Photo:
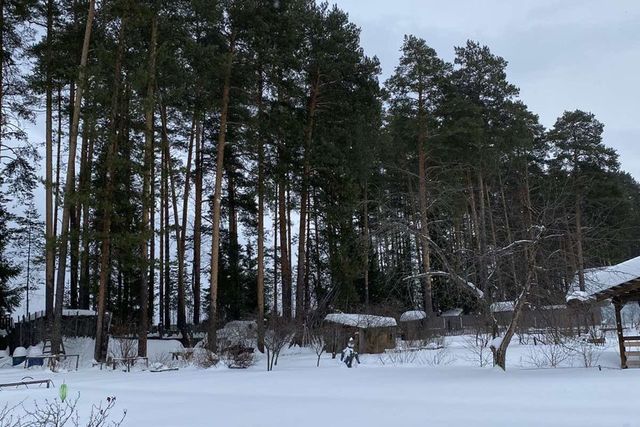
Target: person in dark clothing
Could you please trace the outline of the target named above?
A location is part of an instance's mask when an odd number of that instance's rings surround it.
[[[341,356],[341,361],[345,363],[348,368],[352,368],[354,359],[359,365],[360,363],[357,351],[355,349],[355,342],[353,337],[351,337],[348,342],[347,347],[342,351]]]

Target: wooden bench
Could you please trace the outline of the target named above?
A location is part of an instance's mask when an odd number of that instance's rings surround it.
[[[107,361],[107,365],[111,365],[114,371],[119,363],[125,366],[127,372],[130,372],[130,368],[136,364],[138,360],[142,360],[145,362],[147,369],[149,365],[147,357],[140,357],[137,356],[133,357],[129,357],[111,358]]]
[[[172,355],[172,360],[183,360],[187,361],[192,359],[194,353],[194,349],[192,348],[186,348],[183,350],[173,351],[169,353]]]
[[[15,387],[24,386],[28,388],[28,385],[39,385],[46,384],[47,389],[54,385],[53,384],[52,380],[48,379],[43,379],[45,380],[30,380],[11,383],[8,383],[0,384],[0,389],[4,387]]]
[[[77,372],[79,365],[79,354],[61,354],[57,355],[47,355],[27,356],[25,360],[25,369],[29,367],[39,365],[35,363],[30,363],[30,361],[43,360],[48,360],[48,366],[51,367],[54,360],[60,361],[60,359],[75,358],[75,369]]]

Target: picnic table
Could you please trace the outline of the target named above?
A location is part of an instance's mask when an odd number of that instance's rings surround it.
[[[126,371],[130,373],[130,368],[136,364],[140,360],[144,361],[148,369],[148,357],[143,357],[136,356],[132,357],[112,357],[107,361],[107,365],[112,365],[114,371],[118,364],[122,364],[126,367]]]
[[[192,348],[186,348],[182,350],[178,350],[170,352],[172,356],[172,360],[183,360],[187,361],[191,359],[195,350]]]
[[[25,369],[32,366],[42,365],[44,360],[48,360],[48,366],[51,366],[52,362],[56,360],[71,358],[75,358],[75,370],[78,371],[79,361],[79,354],[66,354],[52,355],[46,354],[48,355],[42,355],[26,356],[25,361]],[[39,361],[41,363],[36,363]]]

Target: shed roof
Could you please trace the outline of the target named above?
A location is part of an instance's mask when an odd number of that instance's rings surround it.
[[[402,313],[399,320],[402,322],[413,321],[422,320],[427,318],[427,315],[425,311],[419,310],[412,310]]]
[[[464,311],[462,308],[453,308],[455,309],[448,310],[442,313],[441,316],[442,317],[457,317],[462,315]]]
[[[365,314],[345,313],[332,313],[325,316],[325,321],[354,327],[363,328],[389,327],[393,327],[397,326],[396,320],[391,317],[385,317]]]

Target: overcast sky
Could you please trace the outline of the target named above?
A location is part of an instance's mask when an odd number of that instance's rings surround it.
[[[550,128],[564,110],[580,109],[593,112],[605,125],[604,143],[617,149],[624,169],[640,181],[640,87],[638,83],[640,63],[640,1],[634,0],[334,0],[362,30],[361,42],[367,54],[379,56],[383,70],[382,82],[392,72],[397,62],[403,34],[412,34],[425,39],[444,60],[453,61],[453,47],[463,45],[469,38],[490,46],[492,52],[509,60],[508,79],[521,88],[521,99],[538,115],[545,126]]]

